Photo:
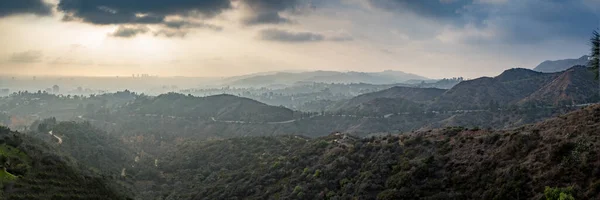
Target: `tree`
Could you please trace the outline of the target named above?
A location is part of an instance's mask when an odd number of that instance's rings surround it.
[[[591,46],[591,59],[589,63],[591,68],[595,73],[595,78],[598,80],[600,85],[600,72],[599,68],[600,64],[600,35],[598,31],[594,31],[590,40]]]

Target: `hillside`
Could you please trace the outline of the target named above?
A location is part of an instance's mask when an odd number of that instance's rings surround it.
[[[511,102],[515,101],[514,94],[499,81],[493,78],[485,77],[461,82],[446,92],[435,102],[433,106],[435,110],[442,110],[446,109],[449,110],[466,109],[464,110],[477,109],[487,107],[492,102],[498,102],[501,104],[508,104]]]
[[[407,134],[360,139],[346,134],[337,134],[315,139],[309,139],[293,136],[242,138],[197,142],[191,141],[168,153],[169,157],[161,168],[165,173],[167,183],[179,182],[164,193],[164,198],[225,199],[430,199],[542,199],[547,186],[554,188],[572,187],[571,195],[578,199],[600,199],[597,177],[600,164],[597,156],[600,151],[600,106],[596,105],[547,121],[514,129],[492,131],[457,127],[417,132]]]
[[[596,80],[594,80],[594,74],[589,71],[585,66],[578,66],[569,69],[551,82],[530,95],[526,98],[520,101],[521,104],[531,104],[554,105],[572,105],[581,104],[598,101],[598,84]]]
[[[119,192],[117,192],[107,179],[86,171],[87,170],[81,170],[69,160],[56,154],[53,149],[42,142],[38,140],[12,131],[0,126],[0,155],[2,168],[0,172],[0,185],[2,189],[0,192],[0,199],[16,200],[19,199],[27,200],[68,199],[130,199]]]
[[[502,107],[507,107],[513,105],[526,105],[547,106],[570,105],[580,104],[594,102],[598,100],[597,93],[597,87],[594,83],[593,73],[582,66],[576,66],[564,72],[552,73],[542,73],[524,69],[511,69],[506,71],[500,75],[493,78],[486,77],[462,82],[457,85],[440,96],[439,100],[433,103],[432,107],[439,110],[458,109],[465,109],[469,110],[478,109],[487,109],[492,105],[496,105]]]
[[[388,98],[384,97],[382,98],[378,98],[356,105],[346,105],[337,110],[331,112],[338,114],[345,114],[361,116],[380,116],[389,114],[404,113],[412,113],[419,112],[423,111],[424,105],[400,98]]]
[[[271,106],[265,104],[251,99],[239,97],[231,95],[219,95],[204,97],[197,97],[174,93],[168,93],[153,98],[147,97],[140,97],[126,107],[124,111],[131,114],[142,115],[155,115],[167,117],[170,116],[196,119],[200,118],[205,119],[215,118],[217,120],[237,121],[260,122],[285,121],[293,119],[294,112],[289,109],[281,107]]]
[[[414,107],[417,110],[421,110],[421,104],[425,104],[433,102],[438,97],[442,95],[446,90],[434,88],[416,88],[396,86],[386,90],[360,95],[351,99],[339,102],[327,109],[332,112],[352,112],[358,109],[365,111],[383,114],[404,112],[415,111]],[[390,104],[394,99],[398,102],[394,105],[403,105],[404,109],[392,109],[386,112],[386,105],[380,104],[381,103]],[[378,112],[374,110],[368,111],[369,106],[371,108],[379,108],[381,112]],[[360,108],[362,107],[368,107],[366,108]]]
[[[589,61],[588,60],[589,56],[585,55],[577,59],[568,59],[549,61],[545,61],[541,63],[533,69],[535,71],[547,73],[560,72],[568,69],[574,66],[581,65],[587,65]]]

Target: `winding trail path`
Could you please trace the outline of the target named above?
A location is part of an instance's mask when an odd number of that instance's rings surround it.
[[[58,141],[59,146],[61,144],[62,144],[63,141],[61,137],[58,136],[53,134],[53,131],[49,131],[48,133],[52,136],[56,138]]]

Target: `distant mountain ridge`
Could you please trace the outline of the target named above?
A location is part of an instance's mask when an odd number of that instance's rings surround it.
[[[551,73],[541,73],[519,68],[519,72],[515,74],[515,70],[509,70],[496,78],[485,78],[462,82],[444,94],[440,99],[439,104],[443,107],[448,107],[451,105],[443,105],[450,102],[454,103],[453,107],[464,109],[485,107],[491,101],[506,105],[511,104],[524,105],[528,104],[545,105],[573,105],[594,102],[598,100],[598,88],[594,78],[593,73],[584,66],[575,66],[563,72]],[[511,77],[506,77],[507,74],[514,74]]]
[[[298,82],[308,82],[331,83],[358,83],[381,84],[388,84],[401,83],[410,80],[429,80],[428,78],[413,74],[397,71],[388,70],[381,72],[357,72],[317,71],[293,73],[289,72],[282,72],[271,74],[264,74],[246,77],[239,79],[235,79],[225,84],[230,86],[239,87],[265,87],[273,85],[292,85]]]
[[[589,61],[588,62],[589,56],[585,55],[577,59],[572,59],[554,60],[552,61],[548,60],[543,62],[537,66],[533,69],[535,71],[549,73],[558,72],[566,70],[574,66],[578,65],[582,65],[587,66]]]
[[[346,109],[355,110],[357,106],[369,104],[369,107],[379,110],[386,110],[373,104],[373,100],[380,98],[397,99],[406,105],[410,102],[423,105],[432,110],[469,110],[486,109],[492,106],[528,105],[543,106],[576,105],[598,101],[598,89],[593,73],[584,66],[576,66],[562,72],[550,73],[544,73],[522,68],[510,69],[495,77],[483,77],[471,80],[463,81],[448,90],[425,88],[396,87],[386,90],[361,95],[349,100],[337,104],[330,110],[342,110]]]

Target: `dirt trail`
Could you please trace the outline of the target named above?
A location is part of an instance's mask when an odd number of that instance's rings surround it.
[[[58,141],[59,146],[61,144],[62,144],[63,141],[62,138],[61,138],[58,136],[53,134],[53,131],[49,131],[48,133],[52,136],[56,138]]]

